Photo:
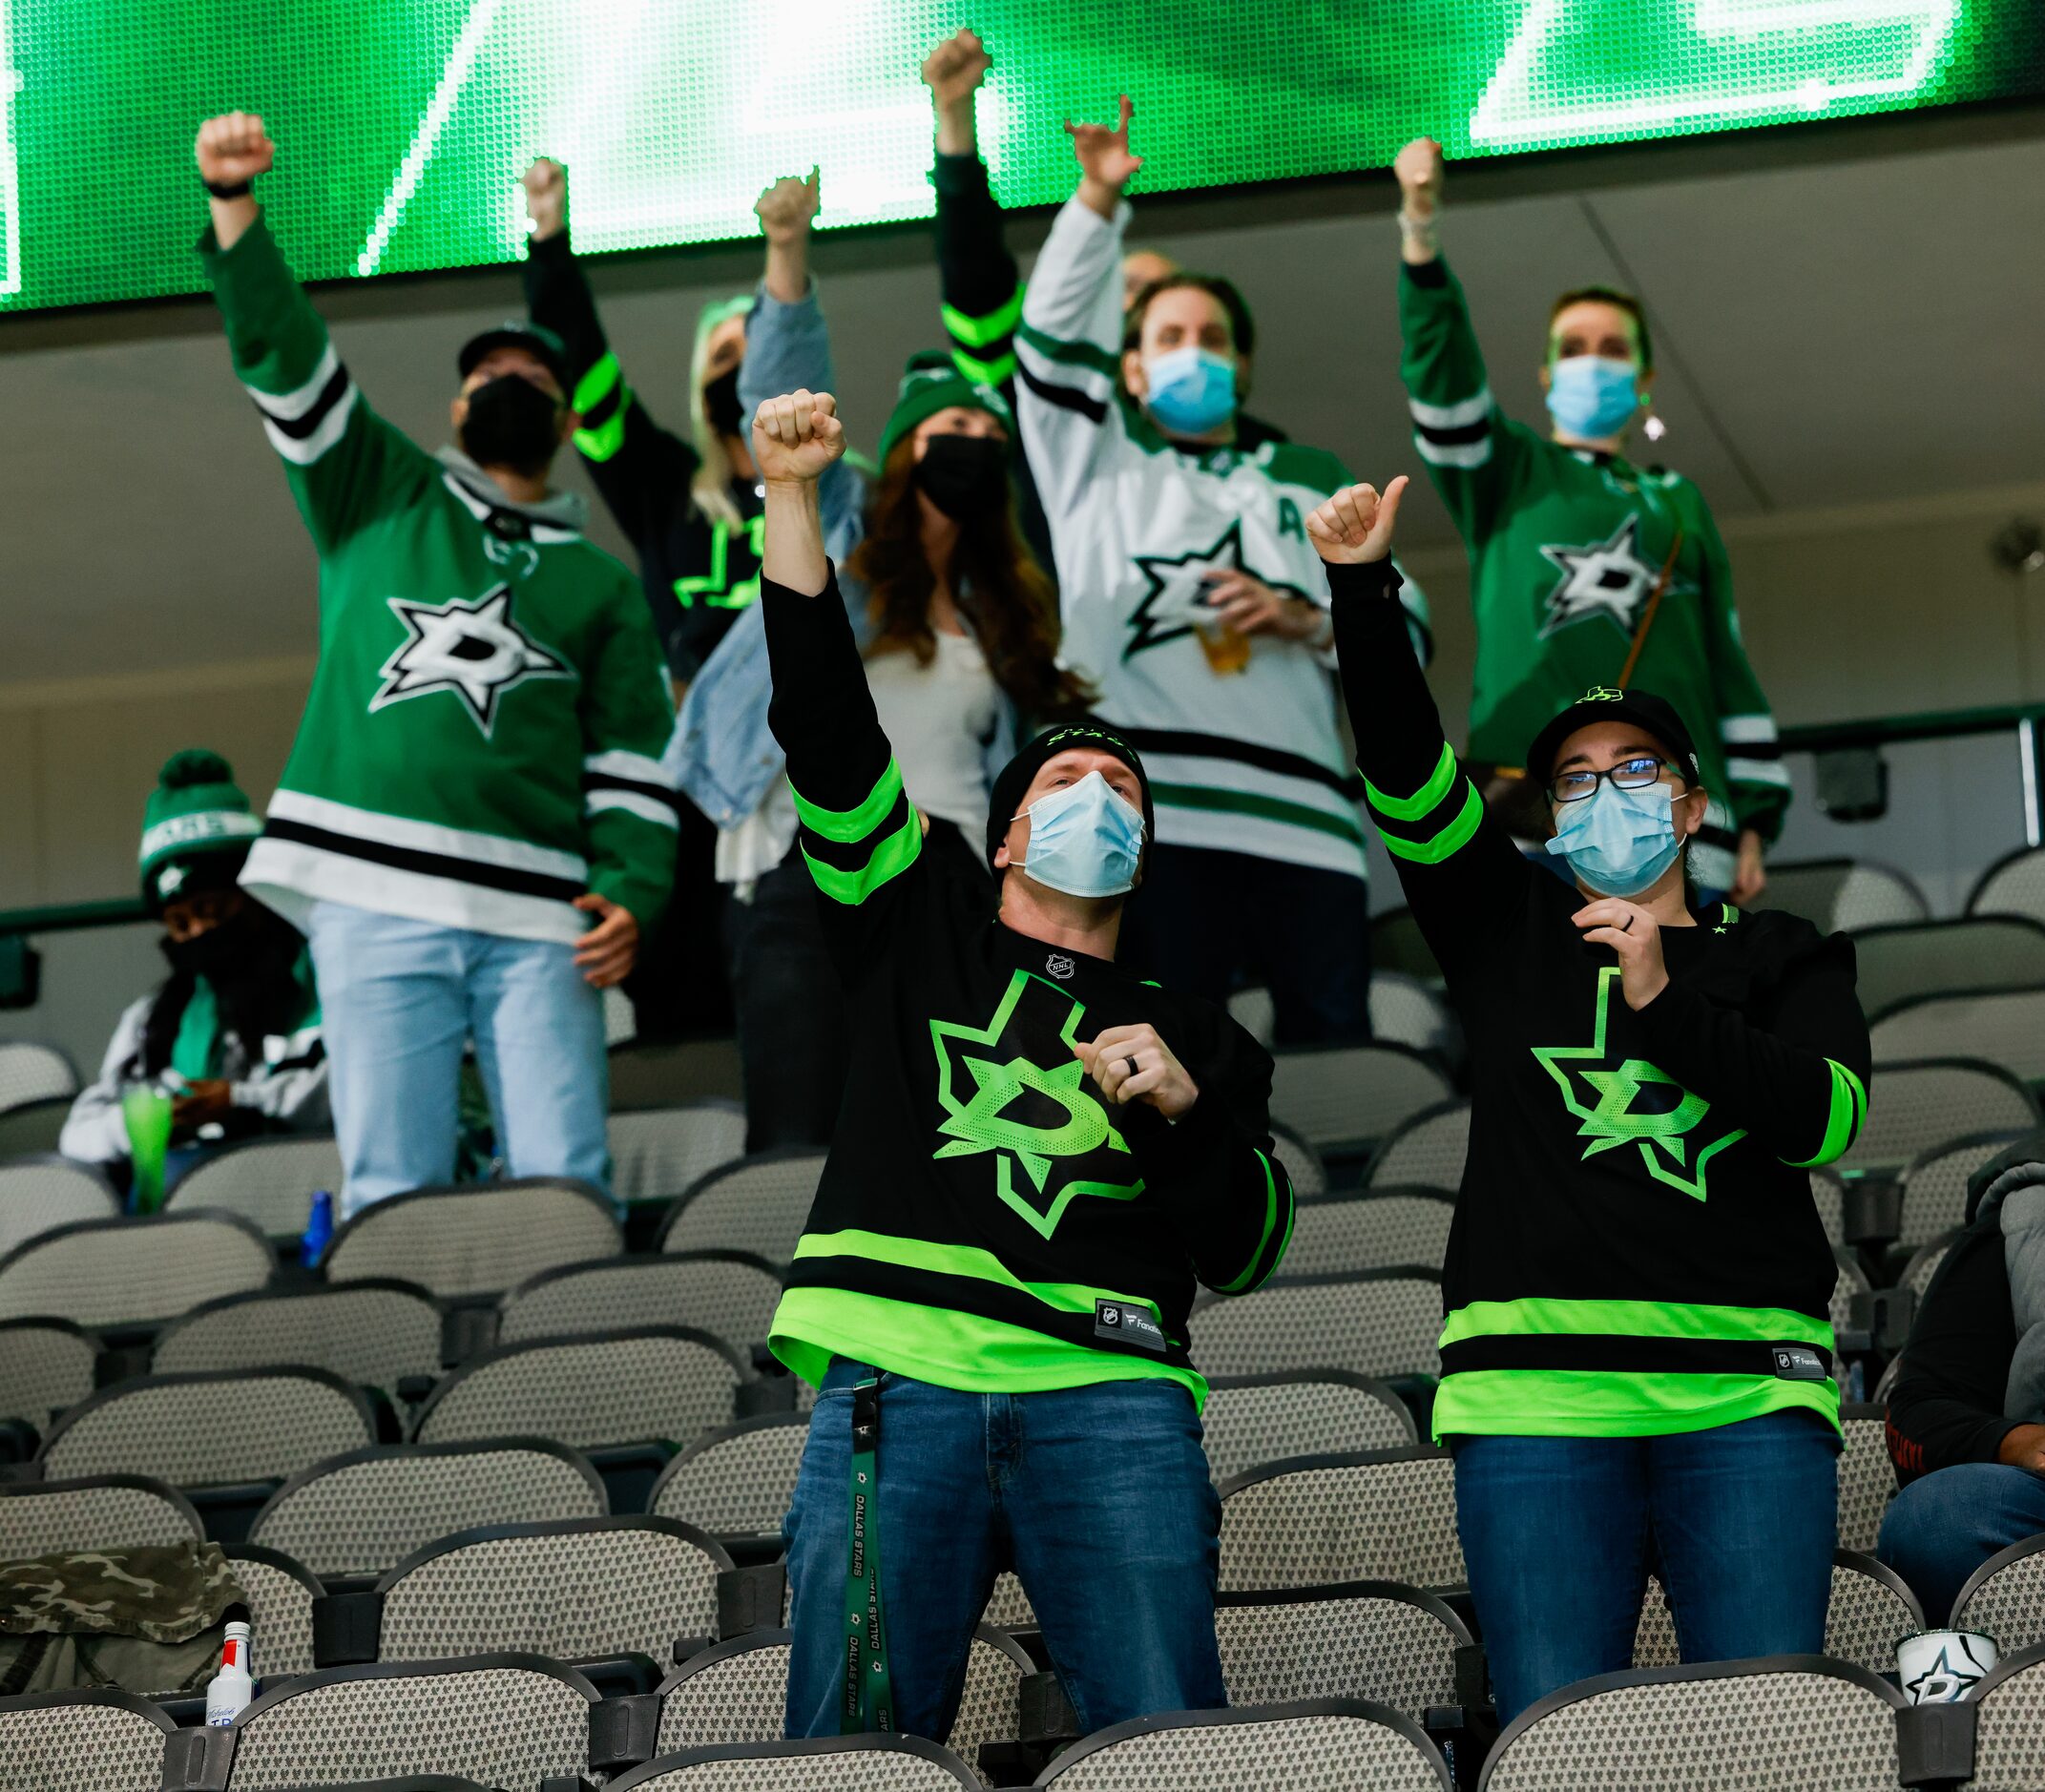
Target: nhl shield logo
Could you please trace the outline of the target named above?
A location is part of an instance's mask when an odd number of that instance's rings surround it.
[[[1075,974],[1076,968],[1075,960],[1062,954],[1053,953],[1046,958],[1046,969],[1050,975],[1061,981],[1068,980]]]

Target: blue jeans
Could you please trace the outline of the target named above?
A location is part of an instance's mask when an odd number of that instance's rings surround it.
[[[898,1728],[942,1742],[957,1712],[970,1642],[999,1571],[1012,1568],[1029,1595],[1082,1733],[1155,1711],[1217,1708],[1226,1703],[1214,1631],[1220,1508],[1201,1446],[1201,1426],[1189,1393],[1177,1383],[1145,1379],[1016,1395],[974,1395],[884,1372],[880,1378],[878,1522],[883,1621]],[[845,1654],[842,1640],[848,1552],[851,1384],[875,1371],[836,1360],[820,1394],[785,1529],[793,1602],[786,1729],[791,1738],[838,1735]]]
[[[309,935],[330,1068],[332,1112],[345,1175],[340,1219],[387,1196],[451,1181],[455,1165],[458,1089],[465,1043],[471,1039],[495,1119],[499,1154],[511,1177],[564,1176],[607,1187],[610,1168],[606,1131],[608,1077],[601,999],[574,966],[570,945],[502,937],[322,902],[311,910]]]
[[[1997,1463],[1971,1463],[1938,1469],[1901,1489],[1888,1508],[1878,1539],[1877,1555],[1911,1586],[1933,1627],[1945,1623],[1962,1585],[1990,1556],[2012,1544],[2045,1532],[2045,1477],[2018,1467]]]
[[[1814,1415],[1787,1411],[1692,1433],[1642,1438],[1468,1436],[1455,1445],[1455,1479],[1459,1531],[1502,1723],[1566,1683],[1629,1667],[1648,1573],[1659,1573],[1673,1607],[1681,1659],[1686,1663],[1823,1650],[1836,1533],[1836,1434]]]

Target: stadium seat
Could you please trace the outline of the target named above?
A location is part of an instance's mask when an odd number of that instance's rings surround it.
[[[742,1105],[725,1098],[674,1107],[642,1109],[612,1115],[607,1127],[612,1164],[611,1189],[616,1199],[631,1204],[672,1201],[707,1175],[744,1155],[745,1120]]]
[[[280,1365],[307,1365],[327,1370],[344,1380],[394,1392],[406,1378],[437,1376],[441,1366],[443,1311],[423,1287],[394,1280],[377,1279],[334,1285],[297,1286],[218,1298],[173,1322],[157,1336],[151,1365],[158,1374],[257,1368]]]
[[[40,1101],[74,1097],[80,1087],[79,1076],[69,1055],[60,1047],[37,1041],[12,1040],[0,1043],[0,1115]]]
[[[609,1792],[953,1792],[981,1785],[964,1761],[951,1751],[913,1736],[867,1734],[790,1741],[735,1743],[668,1754],[609,1783]]]
[[[1369,1000],[1372,1037],[1382,1043],[1406,1046],[1428,1054],[1453,1072],[1463,1060],[1463,1043],[1460,1027],[1454,1014],[1428,979],[1393,969],[1378,969],[1372,974]]]
[[[1353,1274],[1388,1267],[1415,1265],[1440,1270],[1455,1209],[1452,1196],[1435,1189],[1373,1187],[1367,1193],[1299,1202],[1292,1236],[1281,1267],[1286,1278]]]
[[[118,1218],[122,1206],[109,1180],[97,1170],[51,1153],[13,1158],[0,1164],[0,1261],[38,1235],[72,1224]]]
[[[691,1104],[707,1099],[736,1099],[742,1091],[741,1066],[735,1038],[727,1036],[657,1043],[637,1039],[613,1048],[608,1052],[611,1112],[619,1113]]]
[[[374,1630],[374,1658],[387,1663],[516,1651],[572,1662],[643,1655],[660,1671],[674,1664],[677,1639],[689,1639],[692,1648],[718,1632],[717,1576],[733,1566],[731,1558],[702,1532],[667,1518],[631,1515],[467,1529],[429,1543],[391,1568],[364,1604],[380,1606],[380,1617],[348,1640],[367,1653]],[[346,1657],[325,1657],[320,1666],[349,1665]]]
[[[1926,1152],[1956,1139],[1998,1132],[2014,1135],[2035,1129],[2041,1122],[2039,1106],[2024,1084],[2010,1072],[1974,1055],[1931,1061],[1876,1063],[1868,1117],[1853,1146],[1834,1168],[1842,1171],[1897,1173]]]
[[[621,987],[612,986],[600,991],[606,1049],[632,1044],[637,1037],[636,1013],[631,1000]]]
[[[325,1589],[320,1579],[302,1564],[274,1550],[240,1543],[225,1549],[236,1579],[246,1594],[250,1611],[255,1664],[259,1677],[266,1681],[312,1671],[314,1665],[313,1603],[325,1595]]]
[[[483,1441],[435,1445],[381,1446],[349,1451],[303,1469],[272,1495],[250,1525],[250,1540],[293,1557],[325,1578],[380,1575],[432,1540],[473,1528],[602,1517],[609,1511],[602,1480],[585,1458],[565,1445],[535,1437],[502,1437]]]
[[[649,1511],[694,1525],[717,1537],[776,1538],[791,1500],[808,1433],[808,1415],[770,1414],[710,1429],[688,1446],[663,1470],[647,1504]]]
[[[1825,933],[1926,921],[1930,916],[1930,905],[1913,881],[1901,872],[1874,862],[1844,858],[1768,865],[1766,887],[1753,906],[1785,910],[1807,918]]]
[[[504,1344],[658,1323],[681,1323],[742,1347],[764,1343],[781,1292],[780,1275],[768,1261],[735,1250],[638,1254],[544,1270],[506,1295],[498,1308],[496,1343]]]
[[[21,1420],[44,1431],[56,1414],[89,1396],[94,1390],[99,1344],[83,1327],[64,1319],[41,1318],[0,1322],[0,1419]]]
[[[1828,1241],[1836,1247],[1845,1243],[1844,1186],[1836,1176],[1825,1169],[1814,1169],[1807,1172],[1811,1195]]]
[[[356,1387],[323,1371],[304,1367],[139,1377],[97,1393],[64,1414],[51,1430],[37,1458],[50,1479],[135,1473],[185,1490],[230,1487],[282,1480],[310,1463],[375,1441],[376,1422],[368,1401]]]
[[[782,1629],[757,1632],[709,1647],[684,1663],[661,1684],[658,1750],[662,1754],[720,1744],[767,1741],[783,1737],[791,1634]],[[947,1746],[970,1762],[983,1743],[1015,1740],[1020,1727],[1020,1686],[1037,1669],[1016,1641],[996,1629],[982,1624],[970,1644],[959,1708]]]
[[[1896,1006],[1870,1026],[1869,1036],[1874,1063],[1972,1055],[2001,1067],[2028,1084],[2045,1079],[2045,983],[2023,988],[2007,988],[1992,992],[1923,996]],[[1958,1130],[1950,1121],[1942,1136],[1955,1136]]]
[[[547,1268],[618,1254],[623,1239],[610,1202],[591,1185],[567,1179],[533,1177],[502,1182],[423,1190],[381,1200],[362,1209],[337,1229],[320,1264],[328,1282],[394,1278],[414,1281],[441,1299],[502,1293]]]
[[[1296,1130],[1325,1156],[1356,1156],[1420,1111],[1448,1099],[1453,1093],[1446,1074],[1433,1061],[1407,1048],[1388,1045],[1338,1045],[1293,1048],[1275,1052],[1270,1110],[1274,1118]]]
[[[184,1745],[200,1753],[232,1752],[226,1783],[231,1788],[286,1786],[439,1773],[464,1777],[491,1787],[534,1788],[548,1776],[576,1777],[588,1773],[591,1713],[598,1696],[590,1681],[573,1669],[534,1655],[503,1654],[449,1660],[322,1670],[266,1688],[226,1730],[224,1741],[193,1732]]]
[[[1842,1548],[1835,1554],[1824,1648],[1826,1657],[1852,1663],[1878,1675],[1893,1671],[1896,1639],[1925,1627],[1924,1615],[1913,1594],[1894,1572],[1868,1555]],[[1638,1668],[1666,1668],[1678,1664],[1678,1636],[1670,1603],[1659,1580],[1650,1576],[1636,1639],[1634,1664]]]
[[[1311,1455],[1262,1465],[1222,1484],[1219,1586],[1228,1592],[1316,1587],[1359,1580],[1392,1580],[1416,1589],[1459,1587],[1468,1579],[1456,1530],[1452,1460],[1447,1452],[1419,1447],[1396,1450]]]
[[[1927,1240],[1913,1253],[1898,1276],[1898,1285],[1909,1289],[1920,1307],[1947,1256],[1964,1235],[1964,1229],[1953,1229]]]
[[[1159,1714],[1101,1729],[1059,1754],[1035,1783],[1057,1792],[1135,1792],[1136,1788],[1169,1787],[1174,1792],[1447,1792],[1452,1784],[1445,1762],[1415,1721],[1387,1707],[1354,1699],[1323,1699],[1243,1709]]]
[[[670,1253],[721,1250],[747,1252],[778,1265],[789,1262],[807,1219],[827,1154],[804,1147],[758,1154],[710,1173],[683,1193],[660,1229],[657,1248]]]
[[[2036,921],[2012,916],[1981,916],[1876,927],[1855,932],[1856,986],[1863,1011],[1872,1022],[1907,1001],[1927,996],[2000,990],[2014,985],[2045,983],[2045,927]]]
[[[1853,1255],[1844,1247],[1834,1247],[1835,1280],[1828,1305],[1828,1319],[1837,1340],[1853,1328],[1854,1305],[1857,1297],[1872,1292],[1870,1283]]]
[[[1997,1665],[1972,1692],[1976,1721],[1973,1787],[1983,1792],[2012,1792],[2045,1785],[2045,1644],[2004,1654]]]
[[[1418,1112],[1387,1136],[1367,1167],[1365,1179],[1367,1186],[1432,1187],[1452,1195],[1460,1191],[1468,1147],[1471,1107],[1467,1098],[1457,1097]]]
[[[1285,1169],[1292,1182],[1296,1197],[1303,1199],[1315,1198],[1328,1192],[1330,1180],[1326,1167],[1314,1148],[1299,1133],[1274,1120],[1270,1123],[1274,1154]]]
[[[1257,1466],[1302,1455],[1407,1448],[1418,1440],[1411,1413],[1389,1387],[1362,1376],[1335,1370],[1320,1370],[1212,1380],[1201,1421],[1211,1477],[1218,1486]]]
[[[73,1101],[72,1096],[60,1094],[0,1111],[0,1160],[56,1153]]]
[[[1896,1244],[1918,1247],[1948,1232],[1964,1228],[1967,1221],[1968,1183],[1974,1172],[2014,1142],[2014,1133],[1993,1132],[1949,1141],[1921,1155],[1901,1174],[1901,1219]]]
[[[1275,1006],[1269,990],[1261,984],[1236,990],[1229,995],[1226,1005],[1230,1017],[1260,1044],[1268,1050],[1272,1045],[1275,1030]]]
[[[0,1561],[85,1550],[173,1546],[204,1540],[204,1525],[191,1503],[172,1487],[143,1477],[124,1474],[0,1485]]]
[[[1187,1324],[1194,1364],[1208,1375],[1242,1376],[1332,1366],[1373,1377],[1438,1374],[1442,1311],[1439,1275],[1428,1268],[1393,1268],[1335,1277],[1280,1277],[1248,1295],[1231,1298],[1205,1296],[1197,1303]]]
[[[1993,863],[1984,871],[1964,906],[1968,916],[2012,914],[2045,923],[2045,847],[2025,847],[2014,850]]]
[[[529,1433],[549,1437],[584,1450],[655,1442],[678,1446],[734,1418],[736,1391],[747,1372],[734,1350],[708,1334],[678,1327],[643,1327],[567,1339],[538,1340],[497,1347],[471,1360],[442,1381],[417,1414],[412,1442],[439,1443]]]
[[[158,1792],[164,1784],[165,1743],[177,1730],[172,1719],[154,1704],[129,1694],[105,1689],[0,1698],[0,1778],[16,1792]]]
[[[1503,1732],[1479,1782],[1481,1792],[1550,1792],[1557,1786],[1624,1787],[1629,1792],[1715,1792],[1725,1787],[1823,1787],[1831,1792],[1864,1792],[1898,1785],[1896,1714],[1904,1702],[1901,1693],[1864,1668],[1816,1656],[1781,1656],[1744,1661],[1631,1671],[1585,1679],[1548,1696],[1515,1718]]]
[[[224,1147],[200,1161],[179,1180],[167,1197],[164,1210],[174,1212],[201,1207],[239,1214],[271,1238],[298,1238],[306,1230],[314,1193],[323,1190],[338,1197],[344,1177],[338,1146],[329,1136],[255,1137]]]
[[[1846,1404],[1840,1408],[1845,1446],[1837,1463],[1838,1544],[1842,1549],[1872,1553],[1886,1509],[1897,1490],[1894,1469],[1886,1445],[1886,1415],[1882,1406]]]
[[[1870,1404],[1886,1411],[1902,1370],[1905,1359],[1903,1352],[1899,1352],[1884,1367],[1870,1398]]]
[[[1273,1591],[1222,1593],[1218,1598],[1216,1631],[1229,1705],[1251,1706],[1326,1698],[1364,1697],[1424,1723],[1428,1707],[1458,1703],[1457,1651],[1474,1645],[1471,1631],[1445,1602],[1431,1594],[1388,1581],[1360,1581],[1338,1585]]]
[[[2016,1542],[1991,1556],[1966,1582],[1954,1601],[1952,1627],[1980,1631],[1995,1638],[2004,1656],[2045,1643],[2045,1533]]]
[[[1439,966],[1409,906],[1400,906],[1373,915],[1371,922],[1371,957],[1375,969],[1402,972],[1430,987],[1438,987],[1443,980]]]
[[[42,1233],[0,1259],[0,1319],[57,1313],[84,1324],[101,1327],[163,1321],[217,1298],[263,1288],[275,1271],[275,1259],[265,1239],[252,1224],[237,1216],[196,1210],[143,1219],[102,1219],[80,1221]]]

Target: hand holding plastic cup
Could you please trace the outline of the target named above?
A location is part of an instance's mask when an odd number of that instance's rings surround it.
[[[1953,1702],[1968,1697],[1997,1662],[2000,1649],[1994,1639],[1981,1633],[1946,1629],[1918,1632],[1902,1637],[1897,1644],[1898,1678],[1904,1692],[1911,1704]]]
[[[158,1211],[163,1201],[165,1161],[172,1129],[173,1102],[170,1094],[157,1084],[136,1082],[123,1090],[122,1106],[133,1169],[134,1208],[139,1215]]]

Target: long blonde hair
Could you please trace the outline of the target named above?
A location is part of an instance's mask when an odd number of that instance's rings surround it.
[[[708,521],[741,527],[745,520],[729,492],[735,469],[724,441],[710,425],[703,398],[704,374],[713,335],[729,319],[748,315],[753,302],[752,295],[741,295],[706,303],[699,314],[690,365],[689,382],[690,431],[699,465],[691,484],[692,501]]]

